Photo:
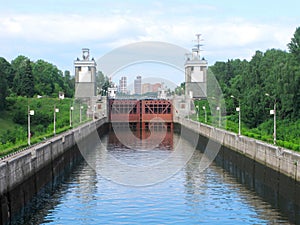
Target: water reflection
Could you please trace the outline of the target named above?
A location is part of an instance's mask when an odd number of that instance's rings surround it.
[[[287,217],[283,215],[280,211],[262,198],[256,195],[256,193],[246,188],[242,184],[238,183],[236,178],[231,175],[222,168],[218,167],[214,162],[204,173],[199,173],[199,162],[202,156],[201,151],[195,151],[193,156],[185,168],[186,179],[185,182],[185,196],[186,204],[194,215],[195,217],[199,216],[199,221],[203,222],[209,219],[212,223],[217,222],[216,219],[223,223],[236,224],[244,223],[253,224],[259,224],[263,223],[272,224],[290,224]],[[203,214],[207,216],[206,220],[203,218]]]
[[[134,145],[135,149],[140,151],[143,150],[144,145],[145,146],[149,146],[150,145],[149,141],[152,141],[148,138],[152,135],[154,139],[158,139],[158,137],[163,137],[161,142],[157,143],[157,145],[152,149],[174,150],[174,146],[176,146],[178,140],[176,140],[174,144],[174,138],[172,130],[157,130],[154,132],[149,131],[151,130],[136,130],[131,132],[135,135],[134,136],[138,138],[138,142],[132,143],[132,139],[127,142],[131,142],[132,145]],[[122,148],[124,149],[128,148],[125,144],[118,139],[118,137],[115,132],[110,132],[108,143],[108,149]],[[118,129],[118,134],[122,135],[122,140],[128,140],[132,135],[126,130]],[[145,148],[148,149],[150,148]]]
[[[147,138],[148,132],[144,131],[139,133],[140,137],[139,140],[135,138],[129,149],[122,141],[120,144],[120,138],[123,142],[128,136],[132,136],[132,134],[129,135],[127,130],[118,130],[118,135],[111,133],[107,138],[103,138],[102,143],[103,143],[96,148],[98,157],[97,160],[92,159],[93,163],[88,163],[93,167],[97,166],[98,172],[107,179],[120,184],[132,186],[147,186],[162,182],[171,177],[183,168],[192,155],[195,150],[186,140],[177,135],[173,135],[172,131],[152,131],[150,136],[152,137],[159,136],[163,141],[150,150],[143,147],[148,144],[149,139]]]
[[[45,224],[147,224],[197,224],[201,223],[214,224],[289,224],[288,219],[269,203],[241,184],[231,175],[223,169],[213,164],[203,172],[199,172],[199,165],[202,155],[201,151],[194,151],[193,155],[186,166],[169,179],[151,186],[143,187],[124,186],[105,179],[102,175],[102,166],[100,162],[103,158],[102,152],[98,149],[102,146],[97,146],[88,150],[86,156],[94,163],[93,168],[84,161],[75,169],[70,176],[63,181],[59,187],[52,192],[45,192],[39,199],[38,209],[33,208],[30,214],[25,219],[24,224]],[[165,159],[174,151],[174,146],[179,144],[179,135],[170,133],[163,144],[152,150],[144,151],[132,150],[121,144],[112,132],[101,138],[103,146],[107,147],[108,154],[112,155],[119,160],[135,166],[151,165],[155,162]],[[189,142],[181,142],[182,151],[189,151]],[[138,142],[136,148],[143,145]]]

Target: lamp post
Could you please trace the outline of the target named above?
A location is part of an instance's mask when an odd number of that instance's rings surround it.
[[[219,110],[219,127],[221,127],[221,109],[219,105],[216,109],[218,112]]]
[[[236,98],[235,96],[231,95],[231,98],[237,99],[238,103],[238,107],[236,107],[236,111],[238,111],[239,115],[237,116],[239,116],[238,131],[238,135],[241,135],[241,110],[240,103],[240,99]]]
[[[34,114],[34,110],[30,110],[30,106],[28,104],[28,145],[31,145],[30,140],[31,136],[30,125],[30,116],[33,116]]]
[[[221,104],[219,99],[217,99],[213,96],[211,97],[207,97],[207,99],[211,99],[215,101],[212,103],[216,103],[217,106],[216,109],[218,112],[219,116],[218,121],[219,119],[218,123],[220,128],[221,126]]]
[[[80,105],[80,124],[82,121],[82,112],[83,106]]]
[[[93,112],[93,121],[95,121],[96,108],[96,104],[95,106],[94,104],[93,109],[94,107]]]
[[[70,127],[72,127],[72,112],[74,109],[74,107],[72,105],[70,108],[70,120],[69,118],[70,122]]]
[[[273,110],[270,110],[270,115],[274,115],[274,125],[273,138],[273,142],[275,146],[276,144],[276,98],[274,96],[270,96],[270,94],[266,93],[264,94],[274,100],[274,103]]]
[[[197,122],[199,119],[199,107],[200,106],[196,105],[196,109],[197,113],[196,111],[197,118]]]
[[[60,112],[59,111],[58,107],[57,109],[55,105],[54,104],[54,131],[53,132],[55,136],[56,134],[56,113]]]
[[[201,107],[203,108],[205,115],[205,123],[207,123],[207,116],[206,107],[205,106]]]

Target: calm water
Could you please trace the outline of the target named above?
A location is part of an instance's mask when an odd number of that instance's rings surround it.
[[[137,224],[239,224],[288,224],[288,220],[269,204],[239,183],[221,168],[213,164],[202,173],[197,170],[202,155],[197,149],[186,166],[170,178],[155,184],[144,187],[136,187],[129,185],[122,185],[102,177],[101,167],[97,163],[99,159],[103,160],[99,145],[89,153],[94,162],[95,170],[84,161],[74,169],[69,177],[62,182],[55,191],[48,191],[41,195],[35,209],[27,215],[25,224]],[[108,148],[107,154],[113,155],[120,162],[129,165],[136,165],[141,166],[162,160],[172,153],[174,146],[178,143],[179,137],[174,134],[169,135],[167,139],[155,149],[149,150],[141,149],[144,145],[140,143],[135,143],[136,149],[131,149],[121,144],[114,135],[110,134],[103,138],[103,142]],[[189,148],[188,143],[183,143],[183,151]]]

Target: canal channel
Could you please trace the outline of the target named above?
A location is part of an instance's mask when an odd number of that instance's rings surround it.
[[[275,203],[269,195],[274,193],[266,184],[255,188],[248,183],[242,172],[230,171],[228,164],[234,164],[234,162],[229,162],[224,157],[226,149],[222,149],[216,160],[204,171],[198,170],[203,150],[200,143],[199,148],[193,151],[193,146],[187,141],[181,141],[180,152],[192,152],[190,159],[180,170],[162,180],[142,186],[137,186],[121,183],[113,177],[108,177],[103,173],[103,169],[100,164],[103,163],[103,147],[108,155],[112,156],[121,164],[137,167],[150,166],[159,162],[168,163],[168,158],[181,138],[177,132],[167,132],[160,144],[150,149],[144,149],[147,134],[141,136],[135,135],[141,140],[134,143],[129,147],[119,140],[129,135],[127,131],[115,133],[111,131],[101,138],[101,144],[89,148],[84,160],[79,163],[70,171],[64,175],[56,185],[49,185],[43,189],[39,195],[33,199],[25,211],[24,215],[16,220],[11,224],[144,224],[274,224],[288,224],[299,223],[299,202],[295,202],[291,199],[284,199],[277,197]],[[249,181],[257,178],[249,178],[254,175],[248,174]],[[151,171],[145,173],[145,180]],[[135,179],[131,177],[126,178],[130,181]],[[155,131],[159,136],[161,131]],[[291,187],[295,192],[297,187]]]

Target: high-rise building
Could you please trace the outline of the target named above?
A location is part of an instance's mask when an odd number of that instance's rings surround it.
[[[142,94],[142,80],[141,76],[137,76],[135,80],[134,81],[134,93],[136,94],[140,94],[138,95]]]
[[[119,92],[122,93],[127,93],[127,77],[123,76],[119,81]]]

